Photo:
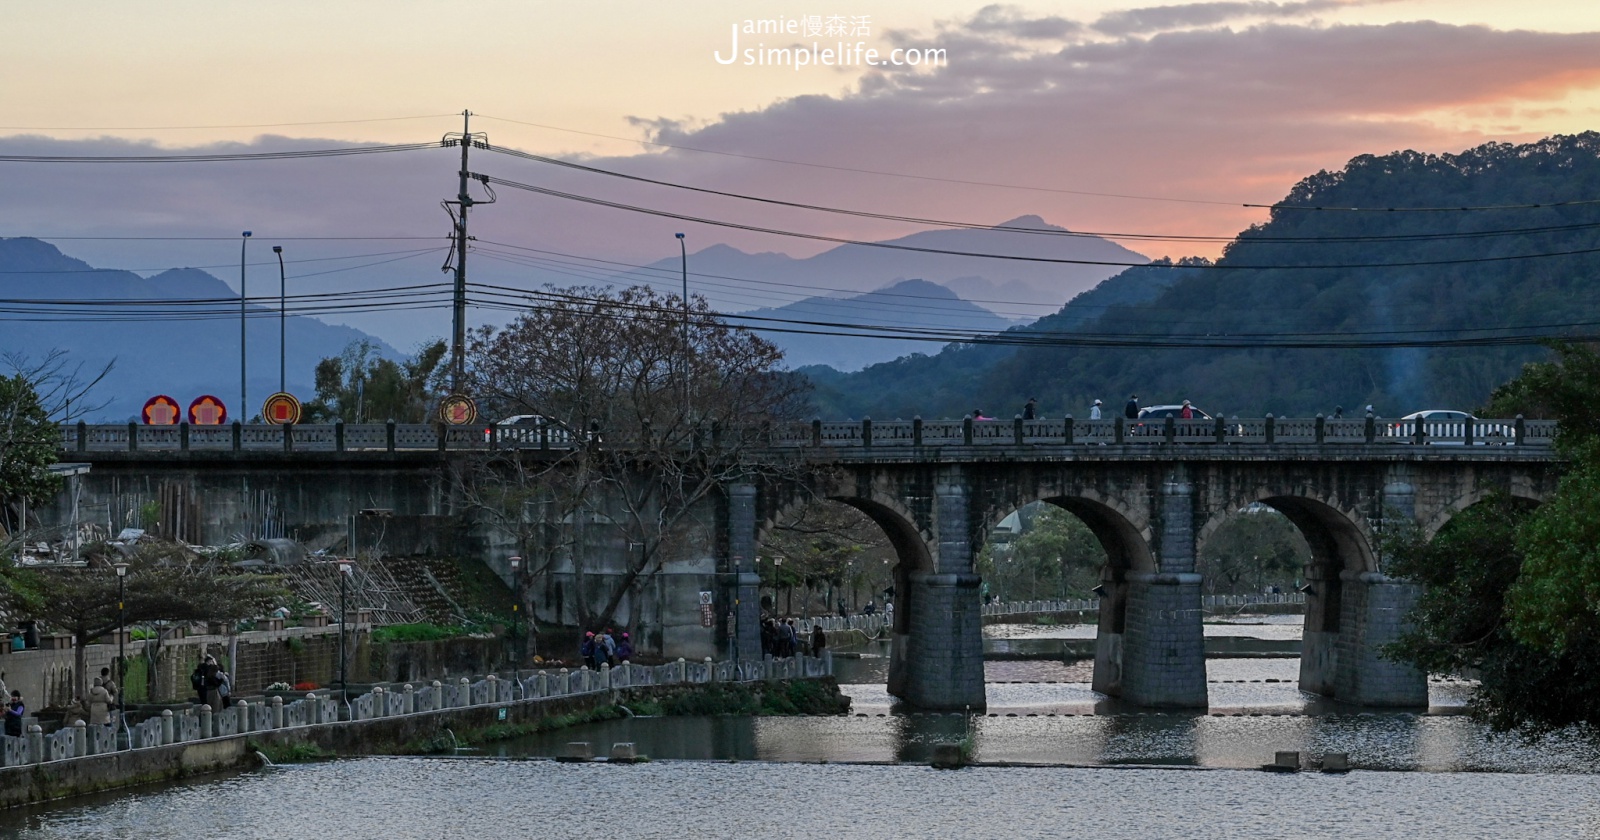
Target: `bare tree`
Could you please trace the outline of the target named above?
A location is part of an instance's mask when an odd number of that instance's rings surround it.
[[[804,379],[780,370],[781,350],[753,333],[723,323],[700,297],[689,303],[642,286],[620,290],[549,287],[531,298],[529,310],[504,328],[478,330],[469,346],[470,385],[493,416],[537,414],[565,447],[511,453],[491,467],[499,478],[487,481],[480,475],[474,493],[478,501],[500,500],[493,515],[501,522],[524,522],[523,536],[538,534],[536,574],[560,551],[570,558],[579,590],[576,607],[582,623],[609,624],[629,594],[637,596],[665,562],[692,549],[675,536],[723,485],[787,467],[762,457],[763,428],[799,417],[808,388]],[[614,575],[594,575],[587,554],[592,528],[604,528],[627,549]]]

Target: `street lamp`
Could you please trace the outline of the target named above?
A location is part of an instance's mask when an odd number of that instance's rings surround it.
[[[277,256],[280,268],[280,393],[286,392],[286,376],[285,372],[286,342],[285,318],[286,306],[284,262],[282,246],[275,245],[272,250]]]
[[[348,707],[347,684],[347,669],[348,661],[346,653],[346,641],[348,633],[348,611],[347,604],[348,582],[353,573],[353,564],[347,560],[340,560],[339,564],[340,582],[340,642],[339,646],[340,666],[341,699]]]
[[[689,411],[689,350],[688,327],[690,308],[687,286],[687,268],[685,234],[676,232],[675,236],[680,244],[683,314],[681,326],[681,339],[683,354],[683,388],[684,418],[687,422]]]
[[[119,682],[117,696],[119,728],[127,730],[126,718],[125,695],[127,689],[125,671],[125,640],[126,632],[125,583],[129,564],[122,562],[114,564],[119,590],[118,600],[119,620],[118,643],[118,663],[116,671]],[[131,735],[128,742],[131,749]]]
[[[518,628],[520,604],[520,580],[519,571],[522,559],[520,556],[511,556],[509,562],[511,571],[513,599],[511,610],[511,621],[509,627],[511,635],[513,654],[513,683],[520,690],[519,670],[522,659],[522,654],[520,649]]]
[[[242,419],[248,418],[247,403],[246,364],[246,348],[247,344],[246,333],[246,247],[252,231],[242,231],[241,246],[240,275],[240,307],[241,359],[240,378],[241,396],[238,417]]]

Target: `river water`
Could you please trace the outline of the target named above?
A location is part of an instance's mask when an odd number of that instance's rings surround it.
[[[1600,751],[1578,739],[1557,737],[1534,746],[1491,734],[1461,714],[1471,684],[1436,679],[1426,713],[1346,708],[1297,691],[1295,659],[1213,660],[1208,663],[1211,708],[1179,713],[1128,709],[1089,691],[1087,665],[1053,662],[990,662],[987,714],[900,714],[882,687],[887,661],[869,649],[861,659],[836,659],[838,675],[855,704],[851,716],[776,718],[633,718],[574,728],[446,757],[356,759],[264,770],[0,815],[0,836],[35,838],[136,837],[250,838],[295,835],[410,838],[531,836],[540,838],[949,837],[1221,838],[1262,837],[1450,838],[1600,837]],[[1356,770],[1344,775],[1263,773],[1258,768],[1280,750],[1348,753]],[[653,761],[633,766],[575,765],[544,760],[574,740],[591,741],[603,755],[614,742],[631,741]],[[964,740],[987,766],[937,772],[924,766],[933,744]],[[1297,634],[1288,621],[1273,621],[1212,632]],[[1028,635],[1080,633],[1082,628],[1023,628],[993,632]]]

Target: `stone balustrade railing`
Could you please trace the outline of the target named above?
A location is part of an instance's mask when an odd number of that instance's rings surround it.
[[[1056,600],[1014,601],[983,605],[981,614],[988,616],[1047,613],[1099,611],[1099,599],[1060,599]],[[1305,594],[1296,592],[1273,594],[1218,595],[1202,595],[1201,607],[1236,607],[1277,604],[1305,604]]]
[[[1260,418],[1105,420],[1083,421],[1072,417],[1000,420],[821,421],[735,430],[708,430],[708,437],[746,436],[752,444],[777,448],[829,448],[1140,444],[1304,444],[1327,445],[1366,444],[1404,445],[1432,444],[1550,446],[1556,435],[1557,423],[1545,420],[1499,419],[1407,421],[1378,418],[1276,418],[1270,415]],[[60,451],[64,454],[115,451],[364,452],[483,451],[497,449],[565,449],[591,444],[626,449],[631,435],[613,430],[592,433],[579,440],[571,435],[528,434],[527,430],[482,425],[388,424],[232,424],[223,426],[118,424],[110,425],[67,424],[61,427]]]
[[[853,630],[860,631],[870,638],[878,638],[880,634],[888,632],[888,624],[890,619],[881,613],[852,615],[847,617],[831,616],[796,620],[797,631],[804,634],[809,634],[814,626],[821,626],[825,632],[844,632]]]
[[[623,663],[615,668],[537,671],[513,681],[490,675],[478,680],[436,681],[420,687],[408,684],[393,690],[379,686],[342,704],[332,693],[311,693],[287,703],[279,695],[260,701],[240,700],[222,711],[205,704],[178,712],[167,710],[130,727],[131,749],[138,750],[272,730],[441,712],[449,709],[502,704],[611,691],[624,688],[825,677],[832,673],[831,656],[755,661],[677,661],[655,666]],[[115,726],[79,723],[48,734],[34,724],[23,737],[0,736],[0,755],[6,767],[76,759],[118,751]]]

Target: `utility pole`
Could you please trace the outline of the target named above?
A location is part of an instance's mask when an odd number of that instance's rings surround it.
[[[460,210],[456,217],[452,344],[451,349],[451,392],[461,394],[464,376],[466,323],[466,261],[468,246],[468,210],[474,203],[468,192],[469,164],[469,152],[473,138],[470,132],[470,110],[463,110],[463,131],[461,135],[461,158],[457,201]]]

